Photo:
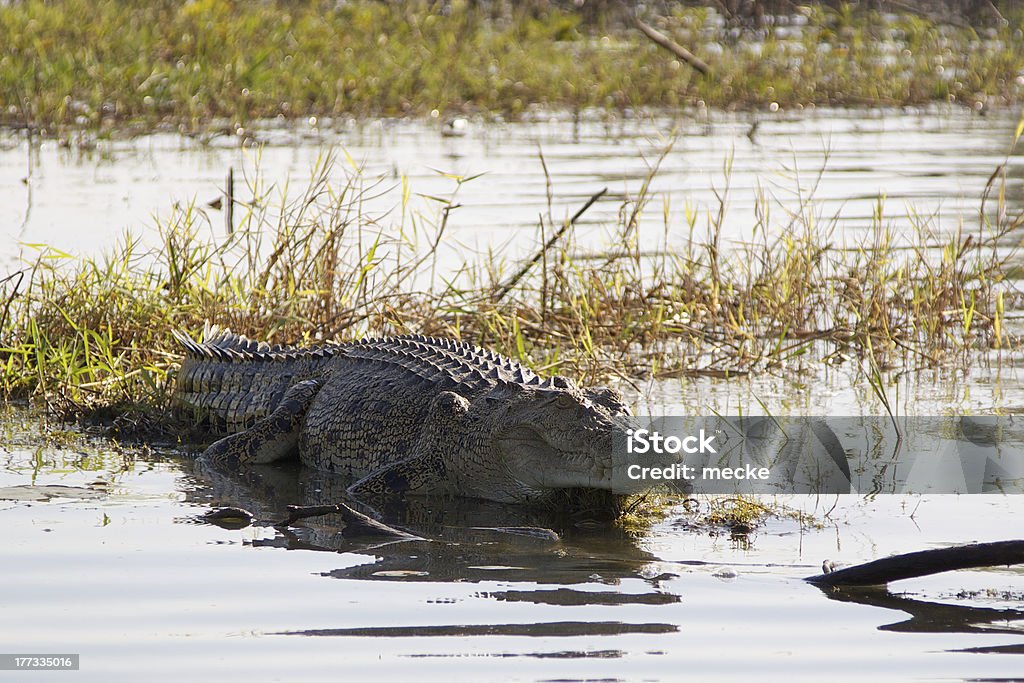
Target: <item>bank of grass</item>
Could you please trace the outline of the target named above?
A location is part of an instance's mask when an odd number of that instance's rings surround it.
[[[997,171],[975,225],[942,234],[927,216],[915,219],[911,240],[898,241],[881,203],[864,238],[842,240],[815,212],[811,197],[789,213],[773,209],[768,198],[758,197],[758,224],[750,226],[748,242],[726,244],[721,235],[729,216],[727,199],[703,215],[690,210],[677,217],[662,203],[665,233],[690,237],[667,239],[639,233],[656,167],[637,195],[622,204],[609,249],[588,255],[575,248],[570,225],[546,217],[542,231],[549,246],[521,263],[504,263],[496,254],[452,271],[437,260],[436,246],[445,241],[451,199],[432,198],[439,211],[422,216],[411,209],[409,187],[388,216],[370,215],[361,200],[384,189],[351,167],[342,183],[330,157],[313,169],[309,183],[297,193],[262,185],[257,172],[248,190],[236,192],[236,228],[230,236],[210,225],[209,214],[192,206],[177,207],[158,225],[163,244],[144,250],[129,235],[102,258],[75,258],[52,247],[38,247],[22,269],[0,282],[0,393],[9,400],[28,399],[66,415],[118,415],[160,421],[170,404],[173,371],[181,355],[170,334],[179,329],[199,337],[207,321],[270,342],[342,341],[368,335],[417,333],[464,339],[519,359],[544,374],[566,374],[586,383],[700,375],[728,377],[755,372],[796,370],[816,362],[851,363],[872,377],[887,369],[964,365],[1021,349],[1006,319],[1021,305],[1011,247],[1024,219],[1007,213]]]
[[[111,134],[172,126],[186,132],[238,129],[257,119],[280,118],[392,116],[468,113],[517,116],[534,107],[611,109],[697,105],[725,108],[916,104],[940,101],[983,107],[1020,100],[1024,49],[1016,14],[1006,26],[972,28],[940,26],[912,14],[887,19],[876,13],[803,6],[783,24],[744,33],[721,24],[709,9],[676,7],[670,12],[641,14],[643,19],[708,63],[710,75],[701,76],[647,39],[620,14],[610,9],[595,21],[548,3],[472,2],[236,2],[217,0],[126,2],[119,0],[18,0],[0,5],[0,124],[29,127],[36,132],[58,136],[76,128]]]

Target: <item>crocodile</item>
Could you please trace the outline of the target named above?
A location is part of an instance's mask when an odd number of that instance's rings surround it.
[[[620,393],[605,387],[582,388],[562,375],[544,378],[512,359],[465,342],[417,335],[382,337],[308,347],[272,345],[214,328],[201,343],[180,332],[174,334],[186,353],[176,377],[176,399],[217,434],[227,434],[205,449],[200,460],[227,469],[297,457],[307,466],[343,475],[355,481],[348,493],[362,499],[398,494],[453,495],[510,503],[543,504],[557,500],[567,490],[613,491],[612,437],[622,417],[631,414]]]

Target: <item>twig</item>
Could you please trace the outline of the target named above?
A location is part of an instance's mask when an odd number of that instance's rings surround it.
[[[607,192],[607,188],[603,188],[592,196],[543,246],[538,252],[504,283],[498,286],[493,297],[493,301],[500,301],[529,271],[535,265],[545,256],[546,252],[554,246],[561,238],[594,203]]]
[[[21,270],[6,277],[2,280],[0,280],[0,284],[5,284],[15,278],[18,280],[13,285],[11,293],[4,303],[4,308],[2,316],[0,316],[0,330],[3,330],[6,324],[11,305],[19,293],[19,289],[24,279],[24,270]]]
[[[999,10],[991,0],[983,0],[988,9],[992,13],[996,20],[1002,23],[1007,21]]]
[[[956,15],[952,9],[948,13],[942,14],[907,3],[896,0],[890,0],[891,6],[895,9],[912,14],[916,15],[936,24],[944,24],[960,28],[971,28],[970,23]]]
[[[345,522],[345,527],[341,534],[346,537],[384,537],[398,539],[414,539],[419,537],[383,524],[361,513],[342,503],[332,505],[297,506],[292,504],[287,507],[288,517],[274,526],[289,526],[302,519],[330,514],[340,514]]]
[[[231,236],[234,232],[234,206],[235,202],[234,181],[234,171],[233,166],[229,166],[228,172],[226,180],[225,201],[225,224],[227,236]]]

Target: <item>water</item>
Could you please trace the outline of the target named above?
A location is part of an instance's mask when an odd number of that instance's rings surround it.
[[[263,468],[258,484],[200,479],[176,450],[124,451],[108,440],[50,437],[22,412],[0,416],[0,651],[80,654],[83,680],[207,680],[676,680],[687,674],[718,680],[863,680],[951,680],[1018,677],[1024,640],[1024,573],[1019,567],[962,572],[897,583],[887,591],[825,593],[800,579],[819,572],[823,559],[855,564],[896,552],[1020,536],[1021,503],[1016,496],[973,496],[785,498],[773,501],[811,516],[774,518],[747,534],[708,533],[683,506],[636,533],[528,514],[521,510],[471,501],[390,511],[388,521],[417,531],[425,540],[372,545],[345,540],[332,518],[309,519],[286,530],[271,526],[287,504],[321,502],[338,495],[335,483],[303,470]],[[979,195],[995,165],[1003,160],[1018,118],[1011,113],[983,117],[952,111],[747,116],[574,123],[570,118],[492,126],[470,123],[465,137],[443,137],[440,124],[393,122],[263,131],[262,169],[273,179],[301,182],[318,153],[342,148],[387,190],[369,209],[383,215],[400,204],[402,175],[422,195],[449,195],[456,183],[434,171],[485,175],[457,189],[449,260],[503,245],[508,256],[533,250],[537,216],[548,208],[538,153],[542,149],[554,186],[556,221],[606,185],[614,200],[595,204],[578,231],[583,248],[600,248],[624,198],[633,196],[674,128],[680,135],[655,182],[658,200],[671,203],[670,235],[684,237],[683,205],[712,211],[732,155],[727,240],[748,239],[758,186],[792,208],[825,166],[815,194],[822,217],[840,213],[839,234],[855,236],[868,228],[880,190],[894,228],[907,229],[914,214],[935,216],[941,230],[974,225]],[[228,167],[251,170],[253,151],[223,137],[206,145],[169,134],[98,144],[92,151],[7,138],[0,143],[0,270],[14,268],[25,243],[45,243],[87,255],[108,248],[126,227],[153,244],[153,214],[166,215],[173,202],[196,201],[219,227],[220,216],[205,203],[216,198]],[[818,365],[747,378],[665,380],[625,388],[637,413],[880,414],[882,403],[858,370]],[[1021,412],[1024,405],[1017,358],[961,370],[885,374],[886,391],[901,414]],[[233,531],[200,521],[204,513],[220,505],[242,505],[261,521]],[[481,529],[515,524],[557,528],[558,542]],[[1008,193],[1011,208],[1022,206],[1019,157],[1010,157]],[[648,210],[643,235],[661,236],[661,205]],[[62,680],[76,674],[36,672],[32,681]],[[437,203],[421,196],[415,206],[428,213]],[[0,680],[23,680],[25,675],[0,672]]]
[[[994,168],[1005,160],[1018,118],[1013,111],[981,117],[961,109],[935,111],[765,113],[734,116],[693,112],[675,117],[641,117],[597,122],[558,116],[533,122],[496,124],[469,123],[460,137],[445,136],[440,121],[319,122],[316,128],[256,130],[253,145],[234,135],[203,141],[166,134],[64,147],[49,139],[31,147],[20,137],[0,138],[0,264],[13,269],[18,253],[35,254],[26,244],[47,244],[66,252],[93,254],[109,248],[126,229],[150,245],[156,244],[155,216],[167,217],[173,204],[193,203],[210,216],[214,238],[224,235],[223,216],[207,204],[221,196],[229,166],[236,168],[239,198],[245,199],[244,178],[258,166],[268,182],[302,186],[318,156],[329,152],[338,155],[334,176],[339,187],[354,165],[361,168],[365,185],[375,187],[364,209],[387,225],[398,222],[404,176],[413,195],[409,210],[436,219],[440,205],[430,197],[452,198],[460,206],[451,214],[441,256],[450,268],[492,247],[510,259],[536,250],[538,215],[548,213],[547,191],[540,153],[548,166],[553,194],[552,216],[557,226],[603,187],[610,193],[584,215],[575,233],[583,249],[602,249],[624,201],[634,198],[659,155],[675,140],[653,183],[654,201],[645,214],[641,235],[647,245],[659,241],[666,229],[675,247],[690,236],[686,208],[697,213],[696,235],[703,238],[709,217],[718,211],[717,193],[728,191],[728,209],[723,229],[724,244],[751,239],[758,193],[768,197],[776,229],[789,223],[787,212],[799,211],[801,201],[810,198],[822,230],[836,221],[840,239],[853,240],[869,228],[881,194],[887,223],[898,234],[910,234],[921,217],[932,217],[931,226],[941,231],[976,228],[980,195]],[[1009,182],[1007,196],[1011,210],[1024,202],[1021,182]],[[1011,179],[1021,177],[1020,155],[1013,155],[1007,168]],[[452,176],[478,176],[459,186]]]
[[[888,680],[987,678],[1017,676],[1019,659],[1001,651],[1024,648],[1024,570],[1000,568],[906,581],[886,591],[826,593],[799,579],[817,573],[823,559],[854,563],[896,552],[1018,536],[1020,505],[1013,497],[967,496],[789,499],[776,501],[812,514],[815,524],[777,519],[744,536],[687,529],[693,516],[681,507],[634,538],[616,529],[565,529],[559,542],[471,528],[530,522],[520,511],[474,502],[409,509],[397,517],[430,540],[373,545],[344,540],[330,519],[309,520],[285,531],[261,524],[238,531],[198,522],[211,504],[243,504],[263,519],[280,519],[283,504],[321,500],[327,489],[323,478],[301,470],[265,468],[262,486],[251,488],[196,479],[182,458],[157,452],[130,461],[104,441],[32,448],[14,435],[0,451],[0,522],[3,533],[0,641],[8,652],[80,653],[82,676],[90,680],[177,680],[188,675],[223,680],[481,680],[676,680],[685,672],[704,679],[853,680],[868,675]],[[30,482],[36,495],[51,485],[69,487],[47,502],[14,501]],[[69,674],[35,673],[31,680],[61,680]]]

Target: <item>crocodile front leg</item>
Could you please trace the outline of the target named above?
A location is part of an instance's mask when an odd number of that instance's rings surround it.
[[[377,470],[352,485],[348,490],[349,494],[360,500],[379,500],[393,494],[407,494],[422,495],[454,493],[456,487],[450,477],[442,454],[457,448],[465,432],[465,422],[469,409],[469,401],[453,392],[445,391],[437,395],[432,401],[420,438],[412,455],[405,459]]]
[[[322,380],[312,379],[300,382],[289,388],[277,406],[270,415],[254,424],[250,429],[221,439],[209,446],[200,457],[201,465],[210,465],[223,471],[234,471],[241,465],[271,463],[297,454],[299,434],[306,412],[323,384]]]
[[[410,493],[416,495],[424,495],[450,492],[447,483],[446,470],[440,458],[436,456],[426,456],[416,455],[400,462],[384,467],[360,480],[348,488],[348,493],[360,501],[379,501],[392,495]]]

